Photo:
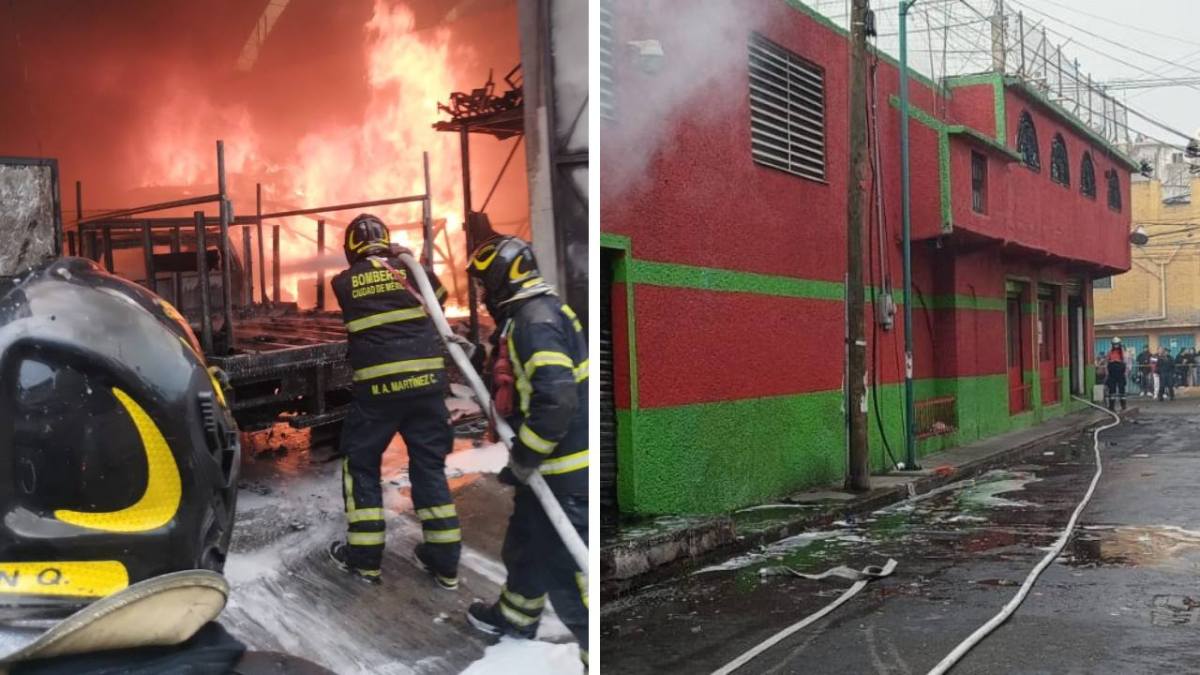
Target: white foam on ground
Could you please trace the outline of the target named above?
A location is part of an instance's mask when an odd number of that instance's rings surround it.
[[[1015,472],[993,471],[982,475],[975,485],[964,491],[961,496],[962,500],[978,506],[989,507],[1023,507],[1036,506],[1031,502],[1007,499],[997,495],[1024,489],[1027,484],[1042,480],[1029,472]],[[987,480],[992,477],[1001,478],[997,480]]]
[[[815,541],[825,539],[846,537],[852,534],[842,530],[811,532],[800,534],[777,541],[760,551],[737,556],[722,563],[704,568],[693,574],[701,574],[711,572],[736,570],[775,558],[781,557],[791,552],[808,546]]]
[[[510,675],[516,673],[524,675],[580,675],[584,672],[577,645],[573,644],[556,644],[539,641],[521,640],[502,638],[498,644],[488,647],[483,657],[469,666],[461,675]]]
[[[501,443],[493,443],[475,448],[469,448],[451,453],[446,460],[447,471],[457,470],[463,474],[480,473],[498,473],[506,466],[509,454],[507,448]]]

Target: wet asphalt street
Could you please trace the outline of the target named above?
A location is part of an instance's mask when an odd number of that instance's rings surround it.
[[[1020,464],[960,482],[825,531],[792,537],[755,553],[714,561],[685,575],[605,605],[602,618],[602,662],[605,673],[709,673],[836,598],[851,583],[844,580],[810,581],[771,572],[783,565],[808,574],[843,564],[855,568],[897,559],[895,576],[873,583],[826,618],[785,640],[737,672],[747,673],[924,673],[1006,603],[1061,531],[1094,474],[1090,433],[1048,448]],[[1074,539],[1040,579],[1016,614],[958,664],[953,673],[1200,673],[1200,398],[1163,404],[1141,403],[1141,416],[1101,435],[1104,473]]]

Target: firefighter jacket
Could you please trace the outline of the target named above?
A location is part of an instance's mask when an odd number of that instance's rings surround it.
[[[353,371],[354,395],[359,401],[369,402],[420,394],[443,393],[447,385],[443,343],[419,299],[416,283],[408,279],[408,268],[397,258],[365,258],[333,278],[332,287],[339,303],[348,333],[348,357]],[[446,298],[446,291],[437,276],[426,270],[440,302]]]
[[[512,452],[514,461],[525,466],[537,466],[555,493],[587,495],[588,486],[588,369],[587,338],[575,313],[555,295],[545,294],[518,302],[502,329],[501,339],[505,340],[514,373],[517,407],[509,421],[516,433]]]

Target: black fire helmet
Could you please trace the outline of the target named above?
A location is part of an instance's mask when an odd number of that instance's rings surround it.
[[[370,255],[386,254],[390,249],[390,234],[388,229],[381,219],[371,214],[364,213],[356,217],[347,227],[344,234],[344,251],[348,264],[352,265],[359,260]]]
[[[509,304],[520,299],[553,292],[553,288],[542,277],[533,251],[528,243],[516,237],[505,235],[493,238],[476,248],[467,267],[468,274],[482,285],[484,302],[490,314],[497,319],[502,318]]]
[[[207,366],[191,328],[170,304],[139,286],[105,272],[88,259],[66,258],[41,266],[0,291],[0,664],[45,637],[27,627],[30,620],[44,621],[105,606],[133,584],[187,575],[209,577],[200,584],[218,585],[232,531],[240,458],[237,430],[220,386]]]

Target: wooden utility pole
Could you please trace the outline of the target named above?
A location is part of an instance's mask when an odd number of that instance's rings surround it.
[[[865,23],[868,10],[868,0],[853,0],[850,18],[850,93],[849,106],[850,160],[847,188],[846,357],[846,407],[849,460],[845,486],[850,490],[861,491],[870,490],[870,471],[866,421],[866,347],[864,323],[865,303],[863,280],[862,239],[863,234],[864,174],[867,157],[867,139],[866,98],[867,68]]]

